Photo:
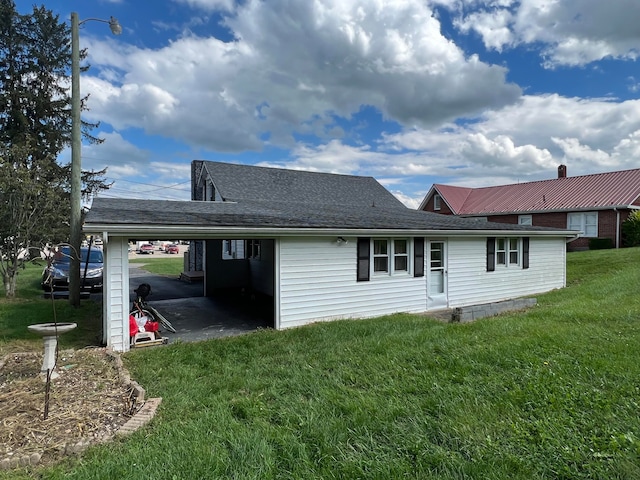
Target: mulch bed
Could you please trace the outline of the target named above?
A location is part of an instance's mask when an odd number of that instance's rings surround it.
[[[41,462],[52,463],[71,453],[77,453],[90,444],[108,440],[130,419],[137,409],[131,386],[123,381],[115,357],[103,348],[92,348],[80,350],[59,352],[56,368],[59,377],[51,381],[47,420],[44,419],[46,383],[40,373],[42,353],[12,353],[0,360],[0,467],[7,468]]]

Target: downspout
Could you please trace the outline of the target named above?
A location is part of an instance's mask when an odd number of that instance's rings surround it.
[[[614,207],[613,209],[616,213],[616,249],[620,249],[619,241],[620,243],[620,227],[621,229],[620,220],[620,211],[616,208],[618,207]]]

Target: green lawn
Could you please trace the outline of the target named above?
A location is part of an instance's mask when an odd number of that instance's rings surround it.
[[[1,474],[0,478],[145,479],[249,478],[254,479],[424,479],[640,479],[640,362],[637,355],[640,344],[640,248],[573,253],[568,255],[568,288],[538,296],[539,306],[525,312],[481,320],[472,324],[445,324],[415,315],[393,315],[370,320],[329,322],[280,332],[265,330],[240,337],[132,351],[123,357],[133,377],[147,389],[147,395],[164,397],[154,422],[124,440],[89,449],[83,457],[51,468]],[[0,309],[0,328],[11,324]]]
[[[135,264],[145,264],[142,268],[154,274],[172,276],[179,276],[184,270],[184,260],[181,255],[175,256],[171,255],[167,255],[161,258],[144,258],[140,257],[130,260],[130,263]]]
[[[101,327],[102,306],[97,303],[82,299],[80,308],[74,308],[69,305],[68,301],[60,299],[44,299],[42,289],[40,285],[44,262],[38,264],[28,264],[25,269],[19,271],[17,297],[10,299],[6,298],[4,288],[0,292],[0,357],[11,351],[23,351],[27,349],[42,349],[42,339],[26,330],[28,325],[37,323],[62,322],[74,322],[78,324],[78,328],[60,337],[59,348],[81,348],[88,345],[96,345]]]

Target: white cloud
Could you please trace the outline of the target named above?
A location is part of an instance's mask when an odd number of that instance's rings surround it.
[[[226,152],[260,149],[266,136],[272,145],[293,146],[295,133],[311,133],[327,140],[336,132],[335,116],[349,119],[364,105],[374,106],[386,117],[408,126],[433,126],[458,117],[472,116],[487,108],[497,108],[516,101],[521,93],[518,87],[505,81],[506,69],[484,63],[475,56],[468,57],[451,41],[441,34],[439,23],[422,1],[325,0],[313,2],[261,1],[249,0],[225,22],[238,40],[232,43],[187,34],[156,51],[89,39],[93,76],[82,76],[83,90],[92,93],[88,118],[105,120],[117,128],[138,127],[148,133],[184,139],[191,145]]]
[[[434,177],[459,185],[480,186],[555,177],[558,163],[567,163],[571,175],[634,167],[640,152],[640,100],[567,98],[556,94],[522,96],[519,87],[506,81],[506,67],[486,64],[478,56],[468,55],[450,38],[443,36],[435,5],[460,13],[454,24],[465,33],[479,34],[488,48],[499,51],[517,47],[538,48],[547,66],[582,65],[604,57],[635,58],[640,36],[633,20],[640,16],[640,2],[627,0],[606,3],[589,0],[430,0],[318,0],[306,2],[248,0],[235,6],[231,1],[174,0],[189,7],[226,13],[224,28],[236,40],[228,42],[183,31],[161,49],[141,48],[122,43],[122,38],[99,41],[83,35],[93,68],[82,77],[82,93],[91,93],[86,119],[106,122],[124,135],[113,134],[101,148],[109,150],[109,176],[129,175],[139,163],[171,183],[189,173],[184,158],[174,163],[170,153],[151,163],[147,152],[128,144],[126,132],[134,131],[176,140],[199,152],[258,152],[266,145],[290,149],[289,157],[260,164],[316,171],[376,176],[405,204],[419,203]],[[380,121],[393,126],[372,139],[351,122],[361,109],[371,107],[381,113]],[[626,84],[629,90],[637,89],[638,81],[630,76]]]
[[[503,46],[510,46],[514,41],[513,37],[512,28],[513,17],[510,11],[506,9],[502,9],[485,12],[471,13],[463,18],[457,19],[454,23],[460,30],[466,33],[472,30],[479,34],[483,39],[484,43],[487,48],[492,48],[501,51]]]
[[[500,51],[503,47],[524,44],[534,45],[541,44],[545,65],[550,68],[560,65],[579,66],[608,57],[635,60],[639,55],[640,32],[637,26],[637,20],[640,16],[640,3],[636,0],[618,0],[607,2],[596,0],[516,0],[499,2],[475,2],[471,4],[478,8],[461,12],[456,24],[464,33],[472,30],[481,36],[486,47]],[[460,9],[462,4],[453,3],[445,5],[452,9]]]
[[[102,132],[98,136],[105,141],[99,144],[84,145],[82,148],[82,165],[84,170],[101,170],[108,166],[107,176],[111,178],[116,178],[120,176],[129,175],[137,171],[143,171],[148,167],[150,159],[150,152],[141,149],[126,140],[118,132],[106,133]]]
[[[525,96],[520,103],[499,110],[486,112],[473,123],[461,126],[448,125],[440,129],[432,130],[413,129],[384,137],[385,146],[392,152],[410,151],[430,167],[430,174],[449,178],[452,184],[478,186],[553,178],[557,164],[568,163],[570,176],[637,167],[637,159],[640,152],[640,99],[617,103],[604,100],[587,100],[549,95],[544,96]]]
[[[173,0],[181,4],[186,4],[193,8],[197,8],[202,9],[206,11],[231,11],[234,6],[234,0]]]

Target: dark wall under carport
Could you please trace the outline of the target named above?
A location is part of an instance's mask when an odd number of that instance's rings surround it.
[[[228,305],[224,308],[235,308],[242,312],[267,322],[266,324],[273,328],[275,323],[274,300],[274,240],[262,239],[260,259],[222,259],[223,240],[205,240],[205,281],[206,289],[205,296],[216,299],[221,304]]]
[[[274,247],[275,241],[271,239],[261,239],[260,259],[223,259],[222,255],[223,247],[223,240],[206,240],[205,255],[206,296],[213,296],[218,294],[222,291],[237,290],[265,295],[273,297],[274,293]]]

